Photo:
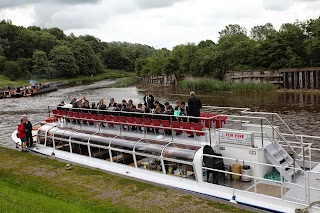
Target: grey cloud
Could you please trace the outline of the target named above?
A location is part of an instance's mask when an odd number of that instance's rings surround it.
[[[186,0],[136,0],[137,5],[141,8],[145,9],[158,8],[168,7],[173,5],[178,2],[184,1]]]
[[[78,4],[86,4],[84,3],[93,4],[100,2],[102,0],[1,0],[0,3],[0,9],[4,9],[13,7],[29,5],[41,3],[39,4],[61,4],[68,5],[73,4],[71,5]]]
[[[102,14],[104,13],[102,8],[91,5],[86,5],[84,8],[82,5],[64,6],[62,9],[60,5],[53,5],[49,6],[40,4],[35,6],[36,15],[34,19],[35,20],[33,24],[37,26],[46,27],[44,28],[58,27],[64,30],[76,29],[87,28],[92,28],[96,27],[99,23],[103,22],[107,16],[106,14]]]
[[[294,0],[263,0],[263,5],[264,9],[269,10],[281,11],[289,9],[294,3]]]

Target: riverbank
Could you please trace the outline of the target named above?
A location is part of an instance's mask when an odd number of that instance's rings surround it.
[[[0,147],[0,212],[106,212],[210,212],[249,212],[251,211],[239,209],[233,206],[199,198],[172,190],[133,180],[113,175],[97,170],[77,166],[73,166],[73,170],[66,170],[66,163],[29,153],[24,153],[6,148]]]
[[[194,90],[192,91],[211,92],[233,92],[246,93],[267,92],[275,91],[278,89],[276,85],[264,83],[257,84],[251,83],[230,83],[213,79],[207,78],[209,79],[199,78],[189,78],[187,79],[181,80],[178,84],[178,88],[183,91],[189,91]]]
[[[67,82],[69,86],[73,86],[87,84],[107,79],[111,79],[124,78],[136,76],[134,72],[129,72],[121,70],[117,70],[107,69],[103,72],[92,76],[79,76],[72,78],[67,78],[45,79],[37,79],[39,78],[32,79],[32,81],[37,82],[45,83],[52,82]],[[8,86],[12,87],[21,86],[26,86],[30,84],[30,80],[24,80],[18,79],[14,81],[12,81],[8,78],[2,75],[0,75],[0,88]]]

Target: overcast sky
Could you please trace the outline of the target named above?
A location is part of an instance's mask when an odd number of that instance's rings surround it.
[[[318,17],[320,13],[320,0],[0,0],[0,19],[11,19],[14,24],[26,26],[35,25],[47,28],[54,27],[58,27],[64,30],[67,35],[72,32],[76,35],[82,35],[89,34],[99,38],[103,41],[125,41],[135,43],[141,43],[150,45],[156,48],[166,47],[170,49],[176,45],[191,42],[197,43],[202,40],[209,39],[217,41],[219,31],[229,24],[239,24],[247,28],[248,32],[250,32],[251,27],[264,24],[270,22],[277,28],[283,23],[293,23],[296,19],[305,20]]]

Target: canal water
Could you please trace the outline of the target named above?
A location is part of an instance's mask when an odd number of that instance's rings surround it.
[[[117,103],[124,99],[132,99],[135,104],[142,102],[143,90],[136,87],[120,88],[107,88],[114,81],[102,81],[89,85],[73,87],[58,90],[58,91],[33,97],[20,98],[14,99],[0,99],[0,145],[9,147],[13,147],[11,140],[11,134],[16,128],[20,120],[23,116],[27,116],[32,123],[43,120],[48,114],[48,106],[56,106],[62,101],[69,102],[73,97],[80,98],[85,95],[88,100],[97,102],[102,98],[108,103],[110,98],[113,97]],[[320,136],[320,94],[308,92],[271,92],[273,93],[255,94],[215,93],[204,93],[196,94],[201,100],[204,105],[239,107],[248,107],[255,111],[277,112],[296,134],[303,134]],[[163,103],[167,101],[174,103],[177,100],[186,101],[189,95],[172,89],[153,88],[148,91]],[[320,142],[316,146],[320,147]]]

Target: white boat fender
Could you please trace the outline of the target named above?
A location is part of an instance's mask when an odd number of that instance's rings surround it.
[[[237,204],[236,197],[237,196],[233,195],[231,200],[229,202]]]

